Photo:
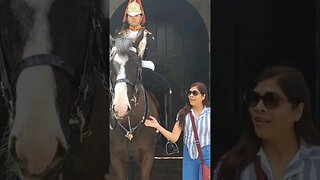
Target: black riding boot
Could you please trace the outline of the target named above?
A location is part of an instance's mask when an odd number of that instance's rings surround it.
[[[165,122],[166,121],[168,117],[165,112],[168,112],[168,105],[165,105],[169,102],[167,97],[171,92],[169,81],[165,79],[162,75],[158,73],[146,68],[142,68],[142,79],[144,87],[148,90],[154,93],[158,102],[160,107],[159,110],[160,114],[160,118],[159,120],[162,126],[163,124],[167,129]]]
[[[171,131],[170,127],[168,127],[169,123],[168,123],[172,117],[171,109],[171,96],[172,92],[170,87],[170,83],[161,75],[158,73],[146,68],[142,68],[142,78],[144,87],[148,90],[154,93],[159,104],[159,110],[160,118],[158,119],[161,125],[162,126]],[[176,143],[172,143],[167,140],[163,135],[161,135],[158,141],[156,149],[156,156],[164,156],[178,153],[179,151],[178,147],[177,147]]]

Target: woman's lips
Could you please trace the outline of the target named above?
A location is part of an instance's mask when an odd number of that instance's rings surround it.
[[[258,117],[254,117],[253,119],[254,123],[269,123],[272,121],[268,119],[267,118],[259,117]]]

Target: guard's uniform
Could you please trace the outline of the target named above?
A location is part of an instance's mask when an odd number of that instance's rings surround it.
[[[156,43],[155,39],[152,35],[152,33],[147,30],[143,27],[141,27],[138,29],[133,29],[129,27],[129,28],[120,32],[119,35],[129,38],[135,39],[136,37],[139,33],[139,31],[143,31],[143,36],[137,47],[137,54],[141,57],[142,61],[142,78],[144,87],[149,90],[156,94],[158,100],[162,100],[160,97],[170,91],[170,87],[169,83],[163,76],[158,73],[154,71],[155,67],[159,65],[159,62],[157,54]]]

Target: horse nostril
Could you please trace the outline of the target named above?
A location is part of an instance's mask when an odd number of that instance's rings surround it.
[[[56,153],[56,155],[60,157],[64,157],[67,153],[67,149],[65,149],[63,145],[62,145],[60,141],[58,141],[58,145]]]
[[[112,105],[112,111],[116,113],[115,106],[116,105]]]

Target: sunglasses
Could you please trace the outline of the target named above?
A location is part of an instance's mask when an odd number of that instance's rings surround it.
[[[249,106],[251,107],[255,107],[260,101],[261,99],[264,105],[267,109],[272,109],[277,108],[280,104],[282,99],[280,95],[278,93],[274,92],[267,92],[263,95],[262,96],[256,92],[253,91],[245,93],[244,98],[245,103]]]
[[[198,91],[193,90],[195,91],[189,91],[191,90],[187,91],[187,95],[190,96],[192,94],[194,96],[196,96],[200,94],[200,92]]]

